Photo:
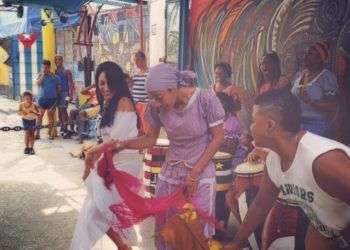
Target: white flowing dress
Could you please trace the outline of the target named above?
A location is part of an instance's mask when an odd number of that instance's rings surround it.
[[[95,167],[91,171],[88,177],[85,181],[88,193],[80,212],[78,218],[74,234],[71,245],[71,250],[87,250],[92,249],[98,240],[107,232],[111,225],[116,219],[115,215],[109,209],[110,205],[120,202],[122,199],[118,193],[114,185],[111,185],[111,190],[107,189],[104,184],[104,180],[99,176]],[[103,128],[99,131],[104,141],[108,141],[110,139],[116,139],[123,140],[137,137],[138,133],[137,126],[137,117],[135,112],[116,112],[113,125],[112,126]],[[140,154],[138,150],[124,150],[114,156],[113,160],[116,167],[120,170],[125,171],[137,177],[141,177],[143,155]]]

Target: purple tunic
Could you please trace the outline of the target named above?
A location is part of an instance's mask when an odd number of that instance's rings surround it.
[[[166,110],[162,108],[157,108],[150,103],[149,108],[145,116],[151,125],[155,127],[164,127],[167,133],[169,141],[169,149],[159,177],[156,189],[156,196],[161,197],[169,194],[184,185],[186,178],[188,174],[204,152],[211,140],[210,128],[223,123],[225,114],[219,99],[209,90],[205,90],[197,88],[184,110]],[[192,200],[195,205],[210,214],[215,215],[214,206],[215,208],[215,168],[214,164],[211,160],[200,176],[199,187]],[[167,217],[173,215],[172,211],[169,211],[165,217],[160,218],[156,218],[156,230],[161,229],[165,222]],[[214,229],[207,225],[205,227],[205,234],[209,236],[214,234]],[[158,244],[158,249],[165,249],[165,247]]]
[[[239,119],[234,115],[230,115],[225,119],[224,128],[224,136],[230,138],[238,138],[242,135],[243,131],[243,128],[241,123]]]

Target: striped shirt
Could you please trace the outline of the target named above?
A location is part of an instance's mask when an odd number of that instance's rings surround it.
[[[135,103],[138,102],[148,102],[148,95],[146,89],[146,81],[147,73],[141,73],[133,76],[133,81],[132,96]]]

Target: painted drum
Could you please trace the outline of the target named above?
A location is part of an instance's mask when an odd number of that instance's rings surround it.
[[[151,148],[149,148],[145,150],[144,161],[144,178],[145,192],[146,196],[153,197],[155,193],[155,187],[157,183],[158,178],[158,174],[160,173],[162,165],[165,160],[165,158],[169,145],[169,140],[165,139],[162,139],[158,138],[155,146]]]
[[[214,155],[213,160],[215,164],[216,172],[216,204],[215,208],[216,214],[216,219],[226,227],[229,216],[229,208],[225,204],[225,196],[227,192],[232,186],[233,178],[232,161],[233,157],[231,154],[224,152],[218,152]],[[216,230],[215,237],[219,240],[223,239],[225,233],[219,230]]]
[[[243,221],[249,207],[257,194],[262,180],[262,176],[264,168],[264,164],[254,164],[246,162],[237,166],[234,171],[236,177],[233,184],[233,188],[235,203],[234,205],[235,211],[232,211],[239,221]],[[263,225],[260,225],[255,231],[248,239],[250,247],[253,249],[261,249],[261,241],[262,229]]]

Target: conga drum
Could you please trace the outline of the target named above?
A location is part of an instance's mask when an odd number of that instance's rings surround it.
[[[155,187],[157,183],[158,175],[160,173],[162,165],[165,160],[166,153],[168,149],[169,145],[169,141],[166,139],[157,139],[156,145],[154,147],[146,149],[144,157],[144,181],[146,196],[153,197],[155,193]]]
[[[236,201],[235,208],[236,211],[233,211],[239,221],[242,222],[247,212],[250,205],[256,196],[258,192],[262,179],[262,175],[264,168],[264,164],[252,164],[247,162],[241,164],[236,167],[234,171],[235,175],[235,180],[233,186],[234,197]],[[253,250],[260,249],[261,238],[262,230],[262,225],[257,228],[257,229],[248,239],[250,246]]]
[[[216,218],[219,222],[223,223],[225,228],[229,217],[229,208],[225,204],[225,195],[232,185],[233,179],[232,161],[233,157],[231,154],[223,152],[218,152],[214,155],[213,160],[215,164],[216,172],[216,204],[215,208],[216,214]],[[217,229],[216,234],[216,238],[220,240],[223,236],[223,232]]]
[[[278,199],[273,207],[269,213],[264,225],[262,236],[262,250],[275,250],[279,249],[292,250],[301,250],[305,249],[305,244],[304,244],[306,232],[308,227],[309,221],[302,210],[299,207],[290,205],[281,199]]]

